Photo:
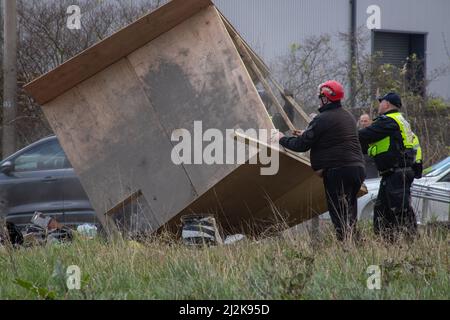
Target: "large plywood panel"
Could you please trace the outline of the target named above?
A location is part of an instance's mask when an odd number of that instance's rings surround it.
[[[177,165],[173,164],[171,134],[177,129],[187,129],[193,134],[195,121],[201,121],[203,129],[220,129],[226,139],[232,139],[225,133],[225,129],[273,129],[272,124],[247,70],[216,8],[212,6],[203,7],[208,0],[190,0],[198,6],[193,11],[181,1],[175,0],[169,10],[150,15],[147,20],[126,28],[117,35],[89,50],[83,55],[34,83],[31,91],[42,101],[51,98],[40,95],[39,88],[49,91],[53,86],[54,75],[61,75],[64,84],[51,94],[53,100],[44,105],[44,111],[77,173],[101,221],[105,220],[103,214],[134,192],[141,191],[149,211],[144,213],[155,229],[169,222],[170,227],[176,225],[182,215],[192,213],[216,213],[225,229],[231,231],[257,232],[272,225],[278,212],[290,226],[325,211],[323,185],[310,168],[308,160],[282,152],[280,156],[280,171],[275,176],[264,176],[260,174],[261,165],[207,164]],[[156,36],[149,28],[163,16],[176,18],[176,22]],[[73,78],[66,74],[68,69],[89,67],[89,72],[74,73]],[[102,61],[106,50],[119,50],[119,55],[111,53],[115,60]],[[147,32],[152,32],[150,43],[135,40],[141,37],[148,38]],[[125,34],[134,37],[131,47],[121,48],[130,45]]]
[[[211,128],[223,130],[237,128],[247,129],[272,128],[272,123],[240,57],[215,7],[208,7],[168,32],[128,56],[130,62],[134,68],[166,131],[170,133],[183,127],[193,133],[194,121],[202,121],[204,131]],[[204,193],[236,168],[236,165],[185,165],[186,169],[192,182],[199,194]]]
[[[169,30],[196,13],[206,7],[212,5],[211,0],[173,0],[155,11],[139,19],[111,36],[79,54],[66,62],[57,68],[43,75],[25,86],[26,91],[30,93],[39,104],[45,104],[92,76],[101,71],[130,53]]]
[[[131,193],[140,189],[144,195],[158,221],[162,224],[183,208],[191,201],[196,194],[182,166],[175,166],[171,160],[172,145],[166,133],[163,129],[133,70],[127,60],[123,59],[84,82],[66,94],[46,105],[44,109],[58,136],[64,149],[78,174],[85,189],[98,214],[101,215]]]
[[[261,165],[246,164],[241,166],[217,184],[170,221],[169,226],[174,230],[179,230],[180,219],[183,215],[194,214],[214,214],[218,219],[220,224],[226,233],[237,233],[258,234],[273,226],[278,224],[294,226],[326,211],[326,203],[322,180],[314,174],[307,160],[297,156],[293,156],[285,151],[280,151],[279,170],[277,174],[272,176],[265,176],[260,174]]]

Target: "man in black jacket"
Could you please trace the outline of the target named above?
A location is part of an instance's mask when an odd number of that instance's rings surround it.
[[[356,121],[352,114],[342,107],[341,101],[344,97],[344,90],[342,85],[336,81],[327,81],[319,86],[319,98],[321,102],[320,114],[314,118],[306,130],[296,132],[294,137],[280,137],[279,143],[284,147],[297,152],[305,152],[310,150],[311,166],[323,179],[329,212],[339,240],[349,238],[356,232],[357,212],[357,194],[360,189],[365,177],[364,162],[360,144],[358,138]]]
[[[380,102],[379,111],[379,116],[372,125],[359,131],[359,137],[363,151],[373,158],[382,178],[374,210],[374,232],[391,241],[395,240],[401,232],[409,236],[416,234],[417,230],[416,218],[410,202],[410,188],[415,177],[420,179],[422,172],[421,157],[418,153],[419,146],[418,139],[412,131],[410,125],[400,112],[402,105],[400,96],[392,92],[378,98]]]

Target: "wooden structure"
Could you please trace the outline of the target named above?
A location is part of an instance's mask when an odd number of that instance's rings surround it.
[[[286,218],[289,225],[294,225],[326,210],[322,181],[313,174],[307,158],[282,151],[280,155],[280,172],[274,176],[261,176],[258,165],[217,164],[213,165],[175,165],[171,158],[174,142],[170,140],[173,132],[182,128],[193,132],[194,121],[202,121],[203,128],[232,129],[272,129],[273,125],[255,87],[255,83],[269,76],[265,66],[209,0],[174,0],[145,16],[27,85],[25,89],[40,105],[74,168],[101,222],[106,225],[117,218],[119,206],[136,202],[140,204],[135,217],[139,231],[154,231],[165,225],[175,225],[182,214],[191,213],[215,213],[226,230],[249,232],[262,229],[273,224],[274,212]]]

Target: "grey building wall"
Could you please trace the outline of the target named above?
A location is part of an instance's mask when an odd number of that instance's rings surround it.
[[[350,29],[349,21],[350,17],[350,9],[348,0],[234,0],[213,0],[217,7],[231,22],[255,51],[263,57],[265,61],[269,62],[279,56],[288,53],[290,44],[301,42],[307,37],[313,35],[320,35],[325,33],[334,34],[341,32],[348,33]],[[341,46],[342,54],[348,54],[348,50]],[[337,39],[333,39],[336,46],[340,44]]]
[[[290,44],[302,41],[309,36],[327,33],[333,36],[332,44],[337,48],[341,59],[349,56],[349,50],[337,37],[339,32],[349,33],[350,27],[350,0],[213,0],[219,9],[233,24],[247,41],[266,62],[271,63],[279,56],[288,53]],[[437,68],[450,63],[448,52],[450,48],[450,0],[357,0],[357,27],[365,26],[369,15],[365,12],[370,5],[378,5],[381,9],[381,29],[411,32],[427,32],[427,50],[426,55],[428,76]],[[450,99],[450,75],[446,75],[431,83],[427,92]]]
[[[358,0],[357,19],[358,25],[366,25],[367,15],[366,10],[369,5],[378,5],[381,10],[381,30],[388,30],[404,32],[427,32],[426,66],[428,77],[436,69],[450,64],[450,0],[431,0],[427,1],[419,0]],[[432,82],[428,88],[428,93],[442,96],[450,100],[450,75],[448,74]]]

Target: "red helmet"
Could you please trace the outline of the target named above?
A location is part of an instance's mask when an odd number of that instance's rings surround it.
[[[327,97],[330,101],[334,101],[333,102],[342,100],[344,97],[344,89],[342,85],[337,81],[333,80],[331,80],[321,84],[319,87],[319,97],[323,96]]]

